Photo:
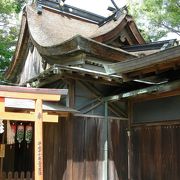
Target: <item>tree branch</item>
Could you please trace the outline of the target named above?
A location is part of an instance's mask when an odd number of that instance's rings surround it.
[[[175,33],[179,36],[180,36],[180,31],[177,30],[171,27],[166,25],[163,23],[161,23],[162,26],[171,31]]]
[[[117,10],[119,10],[119,8],[115,2],[114,0],[111,0],[112,3],[116,9]]]

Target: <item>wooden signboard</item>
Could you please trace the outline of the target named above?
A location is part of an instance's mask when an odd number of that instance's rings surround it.
[[[6,120],[23,121],[29,121],[34,122],[34,134],[35,132],[34,141],[34,153],[35,157],[34,158],[34,162],[35,180],[43,180],[43,122],[58,122],[58,115],[51,115],[47,113],[43,113],[42,107],[42,103],[44,100],[47,101],[59,101],[61,97],[61,95],[67,95],[67,90],[65,89],[50,89],[28,88],[16,87],[6,86],[0,86],[0,119]],[[35,111],[33,112],[12,112],[6,111],[5,106],[5,98],[15,98],[26,99],[30,99],[35,101]]]

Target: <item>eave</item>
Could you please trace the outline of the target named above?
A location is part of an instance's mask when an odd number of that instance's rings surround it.
[[[123,61],[124,60],[137,57],[137,56],[132,53],[129,53],[123,50],[116,48],[100,43],[88,38],[82,37],[84,36],[77,35],[71,39],[58,45],[49,47],[45,47],[41,46],[31,37],[33,43],[38,50],[42,57],[46,60],[51,64],[55,64],[53,63],[59,64],[62,62],[60,61],[65,61],[76,56],[83,54],[93,57],[111,62]]]
[[[165,49],[166,46],[170,47],[168,46],[172,47],[178,44],[177,40],[175,39],[171,39],[169,40],[159,41],[146,43],[144,44],[135,45],[127,46],[122,46],[122,49],[129,52],[137,52],[152,51],[156,50],[159,51],[163,49]]]
[[[112,64],[108,65],[104,65],[107,73],[110,74],[119,74],[131,79],[134,78],[146,76],[153,73],[157,75],[159,73],[165,72],[171,69],[178,71],[179,68],[180,70],[180,46],[175,47],[171,48],[170,48],[153,54],[139,58],[126,60],[122,62]]]
[[[61,79],[66,79],[71,78],[69,79],[84,80],[82,81],[86,80],[87,82],[91,82],[101,84],[109,85],[113,86],[117,86],[121,84],[122,82],[122,80],[120,76],[112,75],[108,75],[105,73],[86,69],[77,67],[71,67],[55,64],[57,65],[54,65],[37,76],[29,80],[25,83],[20,86],[26,86],[26,84],[31,84],[31,86],[38,87],[42,87],[44,86],[60,80]]]

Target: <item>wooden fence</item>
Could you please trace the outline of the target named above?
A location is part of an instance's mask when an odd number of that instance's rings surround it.
[[[2,174],[0,174],[0,180],[33,180],[34,178],[34,173],[28,172],[30,171],[24,172],[19,172],[15,171],[17,172],[2,172]]]
[[[161,125],[159,124],[151,126],[143,126],[135,127],[132,132],[132,155],[133,153],[132,160],[131,174],[133,180],[180,180],[180,142],[179,144],[180,136],[180,125],[178,120],[176,125]]]

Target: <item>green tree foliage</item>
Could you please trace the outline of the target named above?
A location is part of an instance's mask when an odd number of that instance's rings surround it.
[[[134,2],[129,3],[129,6],[130,12],[135,18],[139,27],[142,29],[143,33],[145,36],[146,40],[156,40],[167,34],[169,32],[173,32],[179,35],[180,37],[180,1],[178,0],[144,0],[141,4],[133,1]]]
[[[7,68],[9,64],[11,59],[14,52],[15,46],[17,40],[18,34],[18,26],[19,28],[17,21],[18,23],[18,13],[20,12],[21,8],[24,3],[24,0],[0,0],[0,76],[1,80],[3,78],[2,75],[3,73]]]
[[[25,1],[26,0],[1,0],[0,3],[0,14],[9,14],[14,13],[12,12],[19,13],[21,11],[21,7],[24,5]]]
[[[16,42],[17,38],[17,28],[15,27],[10,27],[8,31],[9,32],[4,32],[7,30],[1,29],[0,30],[0,78],[3,78],[1,77],[4,71],[6,70],[10,63],[10,61],[14,52]],[[6,33],[8,34],[5,34]]]

